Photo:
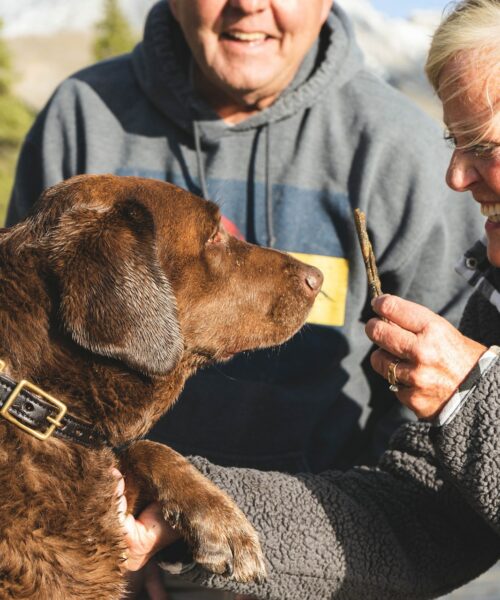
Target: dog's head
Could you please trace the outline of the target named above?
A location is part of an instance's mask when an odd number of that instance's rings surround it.
[[[281,343],[291,336],[302,324],[321,285],[321,273],[283,253],[257,247],[229,236],[222,226],[218,207],[170,184],[148,179],[103,175],[76,177],[48,189],[41,197],[30,220],[38,238],[43,240],[60,295],[59,316],[66,330],[76,343],[97,354],[118,359],[134,369],[149,375],[165,375],[178,363],[185,352],[197,357],[197,363],[225,359],[237,352]]]

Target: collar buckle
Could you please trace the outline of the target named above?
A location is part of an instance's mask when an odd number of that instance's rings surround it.
[[[45,392],[43,390],[26,380],[21,380],[11,393],[0,410],[0,415],[19,428],[40,440],[45,440],[49,438],[57,428],[62,426],[61,422],[67,411],[67,407],[64,403]],[[54,417],[47,415],[46,420],[51,424],[43,431],[32,428],[19,421],[9,410],[12,405],[23,390],[28,390],[44,399],[58,410],[58,414]],[[5,362],[0,360],[0,372],[5,366]]]

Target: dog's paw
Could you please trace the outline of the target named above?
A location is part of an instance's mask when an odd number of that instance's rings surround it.
[[[259,582],[264,580],[266,576],[266,570],[262,551],[257,533],[237,506],[222,492],[204,494],[203,499],[199,498],[179,515],[177,525],[186,537],[191,549],[195,561],[211,572],[231,577],[240,582]],[[170,517],[167,510],[166,518]]]
[[[242,514],[237,511],[232,514],[227,512],[221,517],[209,517],[196,526],[196,541],[193,550],[193,556],[196,561],[212,572],[230,576],[239,582],[264,581],[266,574],[264,560],[257,534]]]

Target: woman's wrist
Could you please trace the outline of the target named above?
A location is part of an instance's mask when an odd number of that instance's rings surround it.
[[[443,406],[432,422],[434,426],[441,427],[450,423],[460,411],[476,388],[480,381],[498,359],[500,355],[500,347],[496,346],[492,346],[486,349],[455,393]]]

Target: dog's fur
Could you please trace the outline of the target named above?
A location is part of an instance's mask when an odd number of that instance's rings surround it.
[[[187,377],[200,365],[228,358],[237,352],[284,342],[302,325],[320,286],[322,274],[285,254],[253,246],[229,236],[221,226],[217,207],[169,184],[153,180],[106,175],[74,177],[45,191],[30,218],[13,228],[0,230],[0,358],[7,362],[6,374],[17,380],[26,379],[67,404],[69,414],[93,424],[116,447],[128,446],[118,454],[109,448],[91,449],[55,438],[41,442],[0,417],[0,599],[63,600],[111,600],[120,598],[125,590],[123,567],[124,538],[117,516],[116,483],[110,472],[115,465],[126,475],[128,504],[132,512],[153,500],[160,500],[166,518],[178,528],[191,546],[195,560],[217,573],[231,572],[241,581],[263,577],[264,565],[257,536],[234,503],[201,475],[183,458],[164,445],[139,440],[176,399]]]

